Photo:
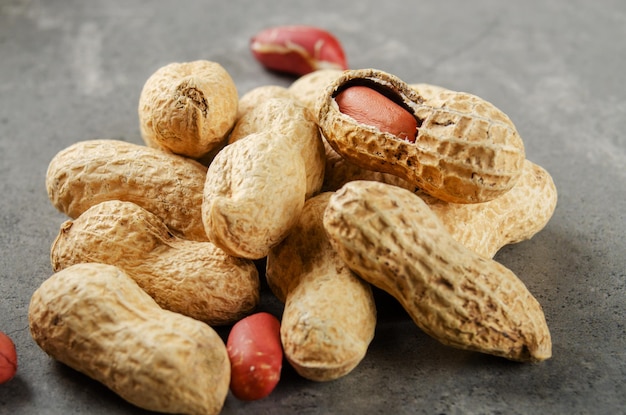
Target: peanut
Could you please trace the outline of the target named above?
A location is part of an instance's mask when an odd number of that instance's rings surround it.
[[[350,268],[364,279],[395,297],[419,327],[425,332],[446,345],[495,355],[518,361],[541,361],[551,357],[551,339],[542,308],[523,283],[513,272],[497,262],[478,255],[452,238],[438,218],[418,196],[405,189],[382,183],[367,181],[355,181],[347,184],[331,197],[324,215],[324,225],[332,245]]]
[[[543,229],[553,215],[557,202],[557,191],[554,183],[549,173],[545,169],[526,159],[521,177],[510,191],[499,197],[490,201],[479,204],[457,204],[444,202],[421,192],[417,193],[429,206],[433,212],[437,215],[453,238],[480,255],[491,258],[505,245],[517,243],[529,239]]]
[[[509,191],[520,177],[525,155],[523,143],[510,119],[490,103],[469,94],[452,92],[439,100],[427,100],[397,77],[375,69],[348,70],[330,85],[320,98],[318,120],[323,134],[334,149],[344,157],[363,168],[397,175],[436,198],[453,203],[476,203],[491,200]],[[380,92],[408,112],[412,113],[417,122],[417,136],[413,143],[381,130],[382,119],[374,119],[371,124],[365,119],[356,120],[349,114],[342,113],[336,99],[341,92],[355,86],[365,86]]]
[[[274,389],[279,382],[282,368],[283,354],[280,336],[280,321],[272,314],[265,312],[259,312],[246,317],[234,324],[228,336],[227,343],[227,349],[231,363],[231,376],[230,389],[235,397],[242,400],[252,401],[267,397]]]
[[[230,255],[251,259],[260,259],[266,257],[270,248],[280,242],[291,229],[303,207],[307,188],[307,180],[302,156],[278,136],[273,136],[268,131],[251,134],[228,145],[215,157],[207,172],[202,207],[202,216],[207,236],[216,245]]]
[[[414,143],[417,135],[417,120],[413,115],[402,107],[374,89],[366,86],[354,85],[356,86],[350,86],[338,93],[335,97],[335,101],[341,113],[349,116],[358,122],[366,124],[404,140]]]
[[[323,182],[324,172],[324,148],[317,124],[312,114],[308,109],[293,98],[270,98],[250,110],[237,122],[229,138],[229,144],[253,133],[266,131],[283,141],[283,145],[293,149],[294,153],[299,153],[305,162],[304,167],[307,179],[307,188],[305,197],[308,198],[320,191]]]
[[[189,62],[171,63],[160,68],[148,78],[141,92],[138,107],[139,121],[142,137],[148,146],[159,148],[191,158],[200,159],[225,140],[236,119],[238,102],[238,93],[233,80],[225,69],[218,63],[203,60]]]
[[[53,358],[103,384],[127,401],[141,408],[153,411],[196,415],[219,414],[227,396],[230,378],[230,365],[225,343],[211,327],[195,319],[162,309],[129,277],[115,266],[93,263],[83,263],[74,265],[52,275],[33,293],[28,312],[31,335],[40,348]]]
[[[184,240],[171,234],[163,222],[158,217],[133,203],[114,200],[100,203],[90,208],[77,218],[63,223],[51,249],[51,262],[55,272],[81,262],[97,262],[116,266],[125,272],[163,308],[186,315],[213,325],[231,324],[252,312],[260,300],[258,271],[252,261],[231,257],[211,243]]]
[[[199,163],[192,160],[156,149],[117,140],[89,140],[76,143],[56,154],[49,164],[46,179],[46,188],[50,200],[57,209],[71,218],[76,218],[91,206],[107,200],[120,200],[133,202],[161,218],[174,234],[187,239],[199,241],[208,241],[201,215],[202,195],[207,168]]]
[[[331,68],[338,69],[347,69],[345,54],[341,45],[337,38],[327,31],[316,27],[299,25],[300,26],[281,26],[265,29],[256,34],[251,40],[250,47],[253,56],[267,69],[301,76],[319,69]]]
[[[3,332],[0,331],[0,384],[6,383],[14,377],[17,371],[18,363],[15,345],[10,337]]]
[[[267,259],[266,278],[273,293],[285,303],[281,326],[281,336],[285,357],[300,375],[313,381],[329,381],[347,375],[361,362],[374,335],[376,320],[376,310],[371,287],[352,272],[332,248],[324,230],[322,218],[331,193],[322,193],[307,201],[297,223],[290,234],[278,245],[271,249]]]

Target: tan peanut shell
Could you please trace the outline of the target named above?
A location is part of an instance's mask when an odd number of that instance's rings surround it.
[[[326,139],[323,139],[325,148],[326,160],[324,180],[322,190],[326,192],[335,191],[342,187],[347,182],[358,180],[369,180],[387,183],[402,187],[412,191],[416,190],[415,186],[409,182],[397,176],[387,173],[365,169],[343,157],[334,150],[328,143]]]
[[[69,267],[49,277],[32,295],[28,312],[31,335],[40,348],[53,358],[103,384],[127,401],[141,408],[158,412],[197,415],[219,414],[227,396],[230,380],[230,363],[224,342],[211,327],[195,319],[162,309],[129,277],[118,268],[110,265],[94,263],[83,263]]]
[[[440,94],[446,92],[450,92],[455,93],[450,90],[441,86],[427,83],[414,83],[409,85],[409,87],[417,92],[420,97],[427,101],[434,98]]]
[[[188,157],[198,159],[204,156],[225,140],[235,121],[238,109],[238,93],[234,82],[226,70],[218,63],[204,60],[187,62],[174,62],[160,68],[147,79],[140,94],[138,110],[140,128],[142,137],[148,146],[159,148]]]
[[[294,98],[269,98],[249,110],[237,122],[229,138],[229,144],[251,134],[259,132],[268,132],[273,139],[280,140],[283,146],[292,149],[293,153],[298,153],[304,161],[304,166],[307,179],[306,197],[308,198],[320,191],[324,177],[325,159],[324,148],[317,124],[312,113]]]
[[[479,204],[457,204],[444,202],[421,192],[417,192],[439,218],[452,237],[465,246],[483,256],[491,259],[504,245],[517,243],[529,239],[545,227],[555,211],[558,196],[556,187],[550,175],[545,169],[526,159],[521,177],[510,191],[495,199]]]
[[[376,311],[371,287],[352,272],[332,248],[325,233],[322,221],[324,210],[332,193],[323,193],[307,200],[299,220],[287,238],[271,250],[268,256],[266,275],[269,286],[278,298],[285,303],[281,325],[281,336],[285,357],[300,375],[313,381],[327,381],[337,379],[349,373],[361,362],[374,335],[376,320]]]
[[[321,95],[325,93],[327,87],[338,78],[344,71],[340,69],[335,69],[328,68],[317,70],[301,76],[292,83],[287,89],[293,97],[303,104],[317,117],[318,111],[317,106]]]
[[[512,122],[504,113],[491,104],[473,95],[450,91],[434,100],[426,99],[397,77],[375,69],[348,70],[334,82],[320,99],[318,121],[323,134],[338,153],[363,168],[394,174],[408,181],[434,197],[453,203],[476,203],[491,200],[505,193],[512,188],[520,176],[525,155],[523,143]],[[351,117],[341,112],[334,98],[339,92],[352,85],[362,85],[370,87],[392,99],[415,117],[418,122],[417,140],[413,143],[380,130],[376,127],[357,122]]]
[[[247,92],[239,98],[239,103],[238,107],[237,120],[241,119],[248,111],[267,100],[274,98],[282,98],[293,99],[292,95],[286,87],[275,85],[263,85],[254,88]]]
[[[156,149],[119,140],[98,139],[78,142],[62,150],[54,156],[48,167],[46,179],[46,186],[49,199],[58,210],[72,218],[76,218],[91,206],[107,200],[120,200],[133,202],[161,218],[173,233],[186,239],[201,241],[208,240],[203,226],[201,213],[202,195],[207,168],[195,161]]]
[[[188,241],[172,235],[160,219],[134,203],[113,200],[103,202],[92,207],[77,218],[63,223],[51,249],[51,262],[55,272],[81,262],[98,262],[116,266],[125,272],[163,308],[186,315],[212,325],[232,324],[252,312],[259,303],[259,278],[257,269],[252,261],[230,256],[210,242]]]
[[[523,283],[514,273],[496,261],[480,256],[453,239],[437,217],[417,195],[396,186],[370,181],[355,181],[347,184],[334,194],[329,201],[324,218],[324,225],[333,246],[351,269],[367,281],[394,296],[421,329],[444,344],[455,347],[494,355],[517,361],[541,361],[551,357],[551,338],[542,308]]]
[[[202,216],[207,236],[216,245],[231,255],[251,259],[265,258],[271,247],[279,243],[287,234],[296,221],[304,205],[307,186],[307,179],[302,156],[284,141],[283,137],[274,137],[269,131],[250,134],[226,146],[214,159],[209,167],[203,192]]]

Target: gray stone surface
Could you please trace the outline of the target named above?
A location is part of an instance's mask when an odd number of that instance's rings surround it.
[[[504,248],[495,258],[516,272],[543,305],[553,339],[553,358],[540,364],[520,364],[444,347],[422,333],[389,297],[377,295],[380,316],[376,336],[364,361],[349,375],[331,383],[315,383],[300,378],[287,366],[277,390],[265,400],[245,404],[229,395],[222,413],[295,414],[614,414],[626,411],[626,217],[626,79],[626,3],[621,0],[571,0],[503,2],[495,0],[461,1],[255,1],[159,1],[3,0],[0,4],[0,292],[0,328],[16,341],[20,371],[12,381],[0,386],[0,414],[142,414],[101,385],[47,357],[33,342],[28,331],[27,309],[30,295],[52,272],[49,260],[50,245],[65,217],[50,205],[43,183],[48,163],[59,150],[86,138],[115,138],[141,144],[136,110],[140,89],[150,73],[168,62],[206,59],[220,62],[232,75],[241,93],[263,84],[288,85],[292,80],[262,70],[248,52],[248,38],[257,31],[271,25],[303,23],[325,27],[337,35],[344,44],[351,67],[375,67],[395,74],[408,82],[428,82],[480,95],[505,111],[515,123],[526,144],[527,157],[550,171],[559,191],[559,204],[549,225],[532,240]],[[280,306],[265,289],[261,308],[280,313]]]

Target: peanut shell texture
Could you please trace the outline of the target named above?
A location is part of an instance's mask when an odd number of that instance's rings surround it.
[[[203,225],[201,212],[202,196],[207,168],[198,162],[160,150],[119,140],[97,139],[78,142],[58,152],[49,163],[45,182],[48,196],[52,204],[61,212],[74,219],[95,204],[109,200],[119,200],[133,202],[159,217],[174,234],[186,239],[200,241],[208,241]]]
[[[173,153],[196,159],[200,159],[223,142],[233,125],[237,115],[239,98],[236,86],[230,75],[219,63],[205,60],[197,60],[189,62],[174,62],[157,69],[145,82],[140,95],[138,108],[139,122],[142,137],[148,146],[164,149]]]
[[[51,357],[101,383],[130,403],[144,409],[160,412],[194,415],[216,415],[221,411],[227,396],[230,378],[230,363],[224,342],[211,327],[197,320],[163,309],[127,275],[115,266],[95,263],[80,263],[54,274],[42,283],[32,295],[28,311],[30,332],[37,345]]]
[[[322,133],[334,149],[344,157],[363,168],[397,175],[436,198],[455,203],[479,203],[493,199],[505,193],[513,187],[521,174],[525,154],[523,142],[511,120],[498,108],[478,97],[468,94],[446,90],[435,99],[427,99],[396,76],[374,69],[347,70],[329,86],[318,102],[318,120]],[[417,132],[415,142],[403,139],[341,112],[335,98],[350,86],[366,86],[392,100],[417,120]]]
[[[197,319],[213,326],[232,324],[252,312],[260,301],[258,270],[252,261],[231,256],[210,242],[191,241],[174,236],[157,216],[131,202],[113,200],[103,202],[90,208],[77,218],[63,223],[51,247],[51,259],[53,270],[58,271],[82,262],[96,262],[117,266],[129,276],[163,308]]]
[[[530,239],[544,228],[551,218],[556,208],[558,196],[554,181],[547,170],[529,160],[525,160],[521,177],[510,191],[495,199],[479,204],[458,204],[445,202],[418,191],[417,193],[428,205],[454,239],[484,257],[491,258],[505,245],[518,243]]]
[[[345,185],[331,197],[324,215],[324,225],[333,246],[352,270],[364,279],[397,299],[413,320],[422,330],[445,345],[494,355],[515,361],[530,362],[542,361],[551,357],[551,338],[542,307],[520,279],[511,271],[497,262],[477,254],[453,239],[438,218],[418,196],[408,190],[388,184],[370,181],[354,181]]]

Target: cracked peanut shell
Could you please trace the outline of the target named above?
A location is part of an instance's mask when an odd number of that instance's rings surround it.
[[[474,95],[447,90],[436,99],[422,97],[417,91],[395,76],[376,69],[347,70],[328,87],[325,93],[320,97],[318,121],[323,134],[334,149],[345,158],[366,169],[394,174],[408,181],[432,196],[452,203],[478,203],[496,198],[511,189],[520,176],[525,156],[523,143],[515,127],[508,116],[491,104]],[[418,127],[416,141],[412,143],[372,126],[360,123],[340,111],[334,98],[348,87],[356,85],[369,87],[389,98],[416,118]]]
[[[496,261],[480,256],[453,239],[437,217],[417,195],[401,187],[370,181],[355,181],[347,184],[331,197],[324,215],[324,225],[333,246],[350,268],[364,279],[396,298],[418,326],[425,332],[445,345],[494,355],[517,361],[541,361],[551,357],[551,338],[542,308],[521,280],[511,271]]]

